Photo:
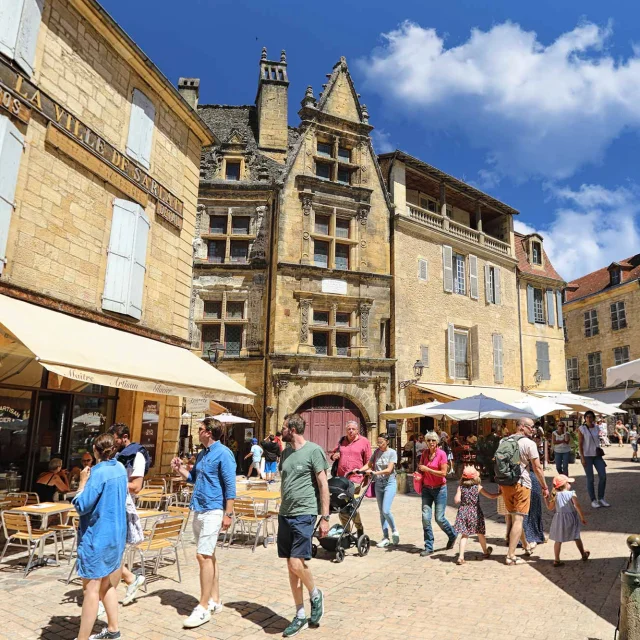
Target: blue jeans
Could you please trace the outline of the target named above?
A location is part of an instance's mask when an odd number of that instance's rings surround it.
[[[450,541],[455,540],[456,536],[455,532],[451,524],[447,520],[445,516],[445,510],[447,503],[447,485],[439,487],[429,487],[423,486],[422,493],[422,520],[424,535],[424,548],[428,551],[433,551],[434,539],[433,530],[431,525],[432,509],[435,502],[435,521],[444,533],[446,534]]]
[[[570,452],[562,453],[554,452],[555,463],[558,474],[568,475],[568,468],[569,462]]]
[[[606,486],[606,463],[602,457],[594,456],[584,456],[584,466],[587,479],[587,488],[591,501],[597,500],[594,489],[594,474],[593,469],[595,466],[598,476],[598,499],[604,499]]]
[[[384,538],[389,538],[389,526],[392,532],[396,531],[396,526],[394,518],[391,512],[391,505],[396,494],[397,488],[396,478],[393,476],[383,483],[376,482],[375,488],[377,501],[380,514],[380,519]]]

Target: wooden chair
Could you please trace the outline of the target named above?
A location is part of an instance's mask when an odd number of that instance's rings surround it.
[[[255,537],[252,551],[255,552],[260,534],[266,526],[269,516],[265,514],[260,514],[257,512],[256,505],[253,499],[239,497],[234,502],[234,519],[230,530],[228,546],[232,544],[237,524],[239,523],[241,528],[241,534],[246,536],[245,544],[252,533],[255,526]],[[263,534],[263,545],[266,547],[268,543],[267,536]],[[223,539],[223,546],[226,540],[227,533]]]
[[[78,549],[77,548],[78,538],[79,516],[72,517],[72,524],[74,531],[74,538],[68,560],[69,565],[73,556],[74,550]],[[77,556],[70,571],[67,579],[65,584],[69,584],[72,576],[77,567]]]
[[[138,494],[137,499],[137,508],[152,509],[159,510],[165,496],[165,494],[159,491],[157,493],[146,492],[143,494]]]
[[[28,497],[24,506],[28,506],[36,504],[40,504],[40,499],[38,494],[34,492],[25,492],[25,495]]]
[[[184,517],[184,522],[181,540],[181,543],[186,560],[187,556],[186,549],[184,539],[184,535],[188,526],[191,514],[191,510],[187,507],[181,506],[169,506],[167,510],[170,516],[180,516]]]
[[[185,523],[185,518],[181,515],[173,517],[167,515],[157,520],[154,524],[149,537],[130,550],[139,552],[141,560],[142,575],[146,574],[146,561],[149,556],[155,554],[156,558],[155,568],[153,573],[157,574],[160,562],[165,551],[173,551],[175,558],[179,582],[181,582],[181,576],[178,553],[178,547],[180,546]]]
[[[266,480],[249,480],[247,488],[251,490],[268,490],[270,485],[268,484]]]
[[[9,505],[6,509],[9,510],[21,507],[26,506],[28,497],[26,493],[13,492],[15,493],[7,493],[5,500],[9,502]]]
[[[160,492],[165,493],[167,492],[167,484],[164,478],[160,477],[154,477],[144,482],[144,488],[152,489],[156,489]]]
[[[2,554],[0,557],[0,563],[3,560],[8,546],[17,546],[22,548],[26,545],[29,556],[25,570],[24,575],[27,576],[32,564],[35,553],[41,542],[43,546],[47,538],[53,538],[55,549],[56,562],[58,562],[58,554],[57,537],[55,531],[33,529],[29,518],[27,514],[14,512],[4,510],[1,515],[4,533],[6,541]]]

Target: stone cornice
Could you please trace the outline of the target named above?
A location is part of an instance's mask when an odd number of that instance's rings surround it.
[[[321,267],[314,265],[305,265],[296,263],[282,262],[278,262],[277,266],[279,273],[288,271],[297,274],[304,273],[322,279],[340,279],[350,281],[376,280],[374,279],[389,281],[393,281],[393,275],[389,274],[379,274],[370,272],[337,270]]]

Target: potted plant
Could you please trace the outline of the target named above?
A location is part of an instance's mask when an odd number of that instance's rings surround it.
[[[576,462],[576,460],[579,456],[579,439],[578,434],[576,429],[570,433],[570,442],[571,450],[569,458],[569,463],[571,464]]]

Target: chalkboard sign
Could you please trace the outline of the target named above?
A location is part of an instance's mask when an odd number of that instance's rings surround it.
[[[388,420],[387,423],[387,430],[386,432],[389,438],[395,438],[397,435],[397,421],[393,420]]]
[[[146,448],[151,458],[151,467],[155,466],[158,434],[159,422],[159,408],[160,403],[156,401],[145,400],[143,404],[143,412],[140,444]]]

